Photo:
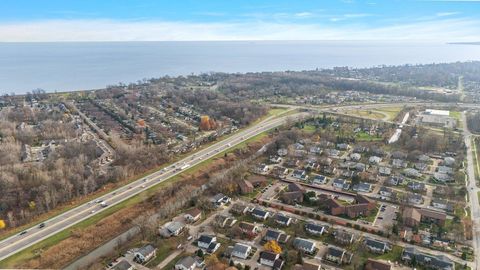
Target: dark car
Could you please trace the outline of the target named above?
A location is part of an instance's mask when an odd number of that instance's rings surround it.
[[[27,234],[27,231],[23,231],[19,234],[20,236],[23,235]]]
[[[40,228],[44,228],[45,227],[45,223],[41,223],[41,225],[40,223],[38,227]]]

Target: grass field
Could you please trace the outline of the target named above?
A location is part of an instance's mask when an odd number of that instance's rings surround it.
[[[372,136],[369,134],[365,132],[360,132],[355,135],[357,141],[380,141],[384,138],[380,137]]]
[[[462,128],[463,127],[462,114],[461,112],[457,111],[450,111],[449,116],[455,118],[457,121],[457,126],[458,128]]]
[[[404,108],[399,106],[400,107],[385,107],[374,110],[379,112],[386,113],[387,117],[386,121],[387,120],[391,121],[395,119],[402,110]]]
[[[382,119],[387,115],[385,114],[371,110],[350,110],[345,112],[345,114],[351,115],[354,116],[368,118],[378,120]]]

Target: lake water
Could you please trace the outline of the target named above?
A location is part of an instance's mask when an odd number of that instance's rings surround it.
[[[242,72],[296,70],[309,70],[317,68],[328,68],[336,66],[366,67],[386,64],[387,65],[448,62],[474,60],[480,60],[480,46],[470,45],[454,45],[435,43],[420,43],[337,41],[280,41],[250,42],[95,42],[63,43],[0,43],[0,93],[24,93],[33,89],[40,88],[50,91],[68,91],[101,88],[110,84],[134,82],[141,79],[171,75],[184,75],[215,71],[220,72]]]

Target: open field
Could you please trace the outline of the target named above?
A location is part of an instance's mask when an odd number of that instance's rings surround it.
[[[457,121],[457,126],[458,128],[462,128],[463,127],[462,114],[461,112],[457,111],[450,111],[449,116],[455,118]]]
[[[369,118],[371,119],[378,120],[385,119],[383,118],[388,117],[388,115],[383,113],[371,110],[348,110],[350,111],[345,111],[345,114],[351,115],[353,116]]]
[[[382,113],[384,113],[389,117],[385,120],[390,120],[390,121],[394,120],[401,111],[404,108],[402,107],[385,107],[381,108],[374,110]]]

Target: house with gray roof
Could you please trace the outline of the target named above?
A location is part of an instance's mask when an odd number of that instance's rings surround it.
[[[432,255],[418,251],[415,247],[406,247],[403,252],[401,259],[407,263],[411,263],[414,259],[417,264],[427,267],[431,269],[442,270],[454,270],[455,266],[454,262],[447,257],[443,255]]]
[[[240,243],[236,243],[233,248],[231,255],[235,257],[243,259],[247,259],[250,254],[252,250],[252,247],[248,245]]]
[[[302,238],[296,237],[293,242],[293,246],[298,250],[304,251],[306,253],[310,254],[314,254],[316,250],[316,247],[315,242]]]

